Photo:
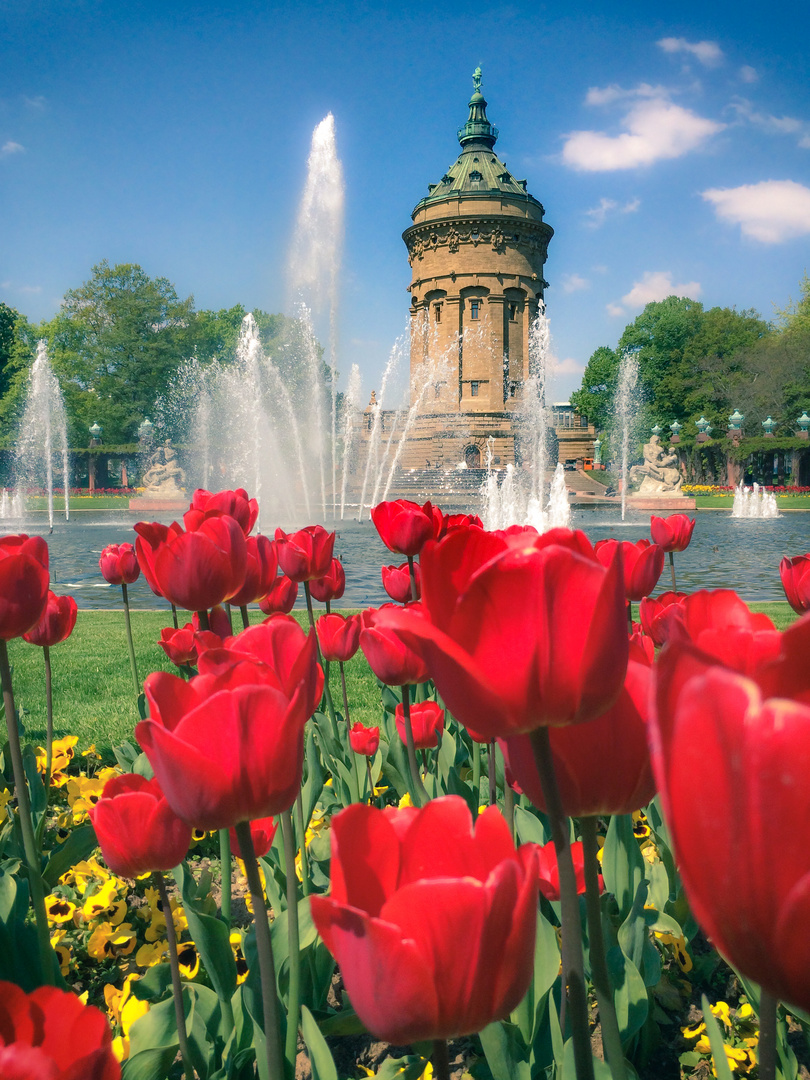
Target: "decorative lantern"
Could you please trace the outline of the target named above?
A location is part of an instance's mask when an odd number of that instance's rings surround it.
[[[670,440],[671,443],[676,444],[680,442],[680,433],[682,426],[676,419],[670,426],[669,424],[671,433]]]
[[[99,444],[103,430],[103,428],[95,421],[91,427],[90,425],[89,432],[91,439],[91,445]]]
[[[695,422],[698,432],[696,439],[697,442],[703,442],[707,441],[713,428],[712,427],[702,414],[700,419]]]
[[[741,430],[741,426],[745,418],[744,414],[741,414],[738,409],[735,409],[733,413],[729,416],[729,422],[728,429],[730,433],[734,434],[735,432],[739,433]]]
[[[764,433],[766,437],[773,437],[773,433],[777,424],[769,414],[766,420],[762,421],[762,426],[764,429]]]
[[[808,438],[808,429],[810,429],[810,418],[808,415],[806,410],[804,410],[802,415],[797,419],[797,423],[800,429],[799,437],[804,438]]]
[[[651,429],[652,434],[659,437],[662,433],[663,429],[656,423]]]

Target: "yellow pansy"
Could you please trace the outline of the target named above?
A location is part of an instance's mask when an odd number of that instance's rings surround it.
[[[78,741],[78,736],[68,736],[61,739],[54,739],[52,745],[52,774],[63,773],[69,766],[75,755],[75,747]],[[45,747],[36,747],[36,758],[37,768],[40,773],[45,774],[47,759],[47,753]]]
[[[115,877],[109,877],[98,889],[88,896],[81,910],[82,916],[88,921],[99,919],[108,922],[114,926],[121,924],[126,916],[127,910],[126,900],[121,899],[119,894],[123,887],[123,883]]]
[[[712,1014],[721,1021],[726,1028],[731,1028],[730,1006],[724,1001],[720,1001],[710,1007]]]
[[[137,945],[137,938],[130,924],[124,923],[116,927],[107,922],[102,922],[96,927],[91,935],[87,945],[88,954],[93,958],[99,960],[114,958],[131,954]]]
[[[237,973],[237,985],[241,984],[246,980],[249,970],[242,948],[242,935],[238,930],[231,933],[229,939],[235,960]]]
[[[633,811],[632,817],[633,827],[633,832],[637,839],[642,839],[651,835],[651,831],[647,822],[646,816],[641,810]]]
[[[192,941],[178,943],[178,965],[181,976],[187,980],[193,980],[199,972],[200,968],[200,957],[195,945]]]
[[[53,949],[57,956],[62,976],[66,978],[70,969],[72,959],[71,948],[61,942],[67,932],[63,929],[55,931],[50,937],[50,942]]]
[[[4,788],[0,793],[0,815],[4,812],[7,805],[14,797],[8,788]]]
[[[696,1038],[706,1030],[706,1024],[702,1022],[694,1027],[681,1027],[681,1033],[684,1038],[688,1040]]]
[[[163,961],[167,957],[168,951],[168,943],[164,940],[159,940],[152,943],[148,943],[141,946],[137,951],[135,958],[135,963],[140,967],[152,967]]]
[[[45,906],[47,918],[49,925],[58,926],[72,921],[77,906],[64,897],[56,894],[51,894],[45,898]]]
[[[94,857],[78,863],[58,879],[62,884],[75,886],[76,890],[82,895],[86,894],[87,889],[92,882],[99,881],[105,881],[111,877],[110,872],[105,868]]]
[[[411,798],[410,793],[406,792],[400,799],[398,803],[398,808],[411,807],[414,805]]]
[[[154,942],[166,935],[166,921],[164,915],[162,903],[157,889],[148,888],[144,891],[148,906],[146,911],[142,910],[138,912],[140,917],[149,921],[150,925],[145,932],[147,942]],[[181,903],[174,897],[170,897],[170,903],[173,924],[178,937],[189,927]]]

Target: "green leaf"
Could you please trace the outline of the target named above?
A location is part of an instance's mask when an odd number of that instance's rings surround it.
[[[77,863],[87,858],[98,845],[96,835],[92,825],[88,824],[73,829],[63,844],[53,850],[42,875],[43,881],[49,888],[53,888],[61,876]]]
[[[366,1032],[365,1026],[352,1008],[346,1006],[344,1000],[344,1007],[339,1011],[318,1022],[321,1033],[326,1037],[362,1034]]]
[[[519,1028],[524,1042],[528,1046],[532,1046],[545,1011],[545,1000],[558,977],[560,964],[560,953],[555,929],[538,909],[533,978],[526,995],[512,1015],[515,1022]]]
[[[618,1024],[623,1042],[626,1043],[643,1025],[648,1013],[649,1004],[646,986],[637,968],[619,946],[615,946],[607,952],[607,962],[614,988],[614,998]]]
[[[165,1080],[169,1075],[169,1071],[177,1053],[177,1046],[171,1047],[155,1048],[139,1052],[133,1055],[131,1049],[129,1059],[122,1065],[122,1080]]]
[[[338,1080],[336,1066],[330,1050],[317,1024],[307,1006],[301,1004],[301,1029],[311,1062],[312,1080]]]
[[[147,779],[152,779],[154,776],[154,772],[150,763],[145,753],[140,753],[136,759],[133,766],[133,772],[143,776]]]
[[[644,908],[648,887],[646,880],[642,879],[638,884],[637,890],[630,911],[618,932],[618,941],[626,956],[630,958],[635,966],[640,970],[643,962],[643,951],[644,943],[647,937],[647,926],[645,918]]]
[[[149,715],[147,701],[144,693],[142,692],[138,694],[137,703],[137,707],[139,716],[141,720],[147,719]]]
[[[638,891],[639,884],[645,879],[644,860],[640,852],[638,842],[633,832],[631,815],[613,815],[609,825],[603,851],[602,869],[606,890],[615,896],[622,919],[626,919],[630,911]]]
[[[523,843],[531,842],[543,845],[550,839],[550,834],[540,817],[521,806],[515,805],[515,823],[518,839]]]
[[[722,1033],[705,994],[703,994],[701,1000],[701,1006],[711,1047],[713,1061],[718,1080],[733,1080],[732,1073],[725,1052]]]
[[[181,891],[184,909],[191,935],[200,954],[206,971],[217,995],[221,999],[230,1001],[236,987],[237,975],[235,959],[229,941],[229,929],[219,918],[202,912],[199,902],[195,899],[196,883],[192,873],[184,863],[174,869],[174,874]]]
[[[132,772],[135,761],[139,755],[137,750],[130,742],[126,741],[125,742],[112,748],[117,763],[123,772]]]
[[[179,1046],[175,1020],[174,1001],[170,998],[151,1007],[147,1013],[136,1020],[130,1031],[130,1056],[122,1070],[122,1080],[164,1080],[168,1075]]]
[[[47,805],[47,793],[43,784],[37,767],[36,754],[34,747],[27,743],[22,749],[23,765],[28,784],[32,815],[39,815],[44,811]]]
[[[419,1055],[412,1054],[399,1058],[387,1058],[380,1066],[375,1075],[375,1080],[419,1080],[425,1070],[427,1062],[425,1058]]]
[[[165,998],[172,988],[170,963],[161,963],[149,968],[141,978],[134,980],[131,984],[131,993],[137,999],[155,1004]]]
[[[494,1080],[531,1080],[531,1072],[529,1062],[529,1051],[522,1038],[519,1029],[513,1024],[503,1021],[488,1024],[479,1034],[486,1059]]]
[[[0,869],[0,923],[7,923],[15,916],[24,918],[28,905],[28,889],[27,882],[17,877],[15,871],[19,869],[20,864],[17,860],[10,861]]]

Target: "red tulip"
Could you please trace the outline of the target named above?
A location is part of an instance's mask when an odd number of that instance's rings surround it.
[[[537,850],[539,869],[539,890],[548,901],[560,901],[560,893],[558,864],[554,842],[550,842],[544,845],[533,845]],[[584,894],[586,890],[584,859],[584,850],[582,842],[571,843],[571,855],[575,873],[578,894]],[[600,874],[599,879],[601,892],[604,885]]]
[[[410,570],[407,562],[397,566],[383,566],[381,570],[382,582],[385,591],[392,600],[398,603],[406,603],[412,600]],[[421,573],[419,564],[415,562],[414,566],[417,596],[417,601],[421,596]]]
[[[0,639],[7,640],[21,636],[36,626],[46,609],[49,580],[47,543],[40,537],[31,537],[22,534],[0,537]]]
[[[384,544],[392,551],[409,556],[413,556],[419,554],[427,541],[433,538],[435,531],[433,509],[429,501],[422,507],[408,500],[400,499],[381,503],[371,510],[372,520]]]
[[[784,591],[789,604],[796,613],[802,614],[810,610],[810,553],[791,558],[785,557],[780,564],[780,575]]]
[[[429,674],[424,660],[402,637],[396,628],[378,622],[387,613],[387,608],[365,610],[361,616],[360,646],[374,674],[384,683],[397,686],[408,685],[427,681]],[[421,623],[425,621],[420,604],[411,604],[407,609],[411,618]]]
[[[714,665],[687,643],[675,642],[662,652],[651,731],[651,752],[665,815],[690,908],[717,948],[734,966],[777,998],[810,1009],[810,939],[805,931],[810,910],[810,851],[800,824],[810,820],[810,683],[806,654],[810,623],[789,640],[790,630],[783,635],[784,653],[800,643],[805,658],[802,672],[788,656],[764,666],[763,689],[753,680]]]
[[[199,655],[212,648],[221,648],[224,640],[217,634],[210,631],[202,631],[195,629],[194,623],[189,622],[184,627],[177,629],[171,627],[163,628],[158,643],[172,662],[179,666],[188,664],[193,665],[197,663]]]
[[[244,489],[240,488],[235,490],[224,490],[214,494],[204,489],[197,489],[193,494],[190,509],[184,516],[184,523],[188,531],[195,531],[206,517],[226,515],[233,517],[239,523],[244,535],[248,537],[258,517],[258,503],[256,499],[250,499]]]
[[[140,567],[151,590],[155,595],[162,596],[162,592],[155,576],[154,565],[156,555],[162,544],[166,543],[168,539],[183,535],[183,529],[175,522],[169,527],[157,522],[139,522],[134,525],[134,530],[138,534],[135,543],[136,554]]]
[[[191,841],[191,827],[179,819],[169,806],[157,781],[148,779],[136,773],[127,773],[113,778],[105,784],[101,797],[88,812],[107,866],[114,873],[131,879],[153,871],[171,870],[184,859]]]
[[[358,650],[361,627],[360,615],[344,616],[338,613],[332,613],[318,618],[316,625],[316,630],[323,658],[327,661],[340,661],[345,662],[352,658]]]
[[[310,589],[312,597],[323,604],[343,597],[345,589],[345,571],[340,561],[336,558],[332,558],[331,566],[327,574],[320,578],[310,581]]]
[[[265,596],[259,600],[259,606],[263,613],[267,615],[278,613],[289,614],[295,603],[298,592],[298,583],[292,580],[284,574],[280,574],[274,580]]]
[[[218,636],[222,641],[232,636],[232,630],[231,621],[227,611],[224,606],[218,604],[212,607],[208,612],[208,617],[209,631]],[[192,618],[192,622],[195,632],[205,632],[200,625],[200,620],[198,612],[194,611]]]
[[[250,821],[250,830],[253,843],[254,854],[257,858],[265,855],[270,851],[278,826],[278,819],[273,816]],[[231,850],[235,857],[243,859],[241,850],[235,828],[231,827],[229,831]]]
[[[437,746],[445,725],[445,713],[435,701],[426,701],[412,704],[410,711],[414,743],[415,749],[431,749]],[[404,708],[402,704],[397,704],[395,712],[395,720],[398,733],[403,743],[407,745],[405,726]]]
[[[102,575],[108,583],[113,585],[132,584],[140,577],[140,568],[135,549],[132,544],[125,543],[123,544],[110,544],[102,550],[99,561],[99,565]]]
[[[669,636],[671,619],[678,617],[681,606],[688,594],[667,591],[654,598],[647,595],[640,600],[639,614],[643,631],[653,642],[657,647],[663,645]]]
[[[83,1004],[76,994],[48,986],[41,986],[28,995],[14,983],[0,981],[0,1075],[7,1080],[119,1080],[121,1073],[119,1064],[112,1050],[112,1032],[106,1017],[98,1008]]]
[[[230,599],[241,587],[245,576],[247,557],[246,540],[235,518],[226,515],[206,518],[195,531],[169,535],[156,551],[154,558],[154,574],[161,593],[167,600],[179,607],[195,611],[205,610]]]
[[[442,514],[437,507],[433,507],[434,519],[434,539],[438,540],[443,538],[449,532],[458,528],[473,526],[483,529],[483,523],[478,515],[459,513],[447,515]],[[441,514],[441,519],[437,521],[436,514]]]
[[[664,559],[664,549],[644,539],[635,542],[606,539],[598,541],[594,546],[596,556],[603,565],[608,565],[616,548],[621,547],[624,572],[625,596],[628,601],[638,601],[652,592],[656,585],[663,569]]]
[[[262,534],[254,537],[250,536],[246,538],[247,559],[245,575],[241,588],[230,599],[230,603],[237,607],[245,606],[266,596],[276,577],[278,562],[274,543]]]
[[[320,525],[306,527],[289,535],[277,528],[275,534],[275,539],[279,565],[284,574],[295,582],[309,581],[323,577],[330,572],[332,562],[335,533],[329,533]]]
[[[174,812],[193,828],[220,829],[248,820],[275,815],[292,806],[301,783],[304,745],[303,732],[313,698],[317,699],[318,666],[314,635],[310,636],[288,672],[277,673],[267,664],[227,650],[212,650],[200,656],[200,667],[205,661],[206,671],[188,682],[162,671],[148,677],[144,686],[152,719],[141,721],[134,731]]]
[[[371,758],[376,754],[379,747],[380,737],[380,726],[368,727],[359,722],[355,722],[349,730],[349,740],[351,748],[355,753]]]
[[[470,528],[455,530],[441,541],[427,546],[421,556],[423,600],[428,618],[413,616],[414,604],[403,610],[391,606],[379,609],[377,629],[394,628],[402,642],[421,654],[447,708],[458,719],[482,737],[508,736],[546,725],[554,726],[591,720],[609,708],[622,689],[628,648],[620,553],[605,570],[594,558],[580,553],[578,534],[565,530],[566,547],[529,533],[505,537]]]
[[[601,716],[587,723],[551,728],[549,733],[558,785],[565,814],[573,817],[630,813],[646,805],[654,797],[655,789],[647,743],[648,702],[652,679],[651,667],[632,658],[628,663],[624,686],[617,701]],[[512,776],[536,807],[544,811],[546,806],[529,736],[519,735],[499,741]]]
[[[306,633],[294,617],[276,614],[258,625],[251,626],[225,642],[226,652],[224,658],[211,651],[200,659],[200,673],[217,675],[236,659],[247,659],[264,664],[275,673],[279,686],[291,699],[302,679],[305,679],[307,692],[301,699],[301,707],[307,718],[313,713],[322,694],[324,678],[322,670],[316,661],[313,671],[310,650],[314,651],[314,635]]]
[[[57,596],[49,590],[47,596],[46,608],[37,624],[29,631],[22,635],[25,641],[43,647],[52,647],[68,638],[71,634],[75,626],[77,615],[77,605],[75,599],[70,596]]]
[[[362,1022],[375,1037],[396,1044],[470,1034],[507,1015],[522,1000],[532,976],[538,883],[535,851],[516,852],[507,825],[498,810],[490,806],[473,825],[467,804],[457,796],[435,799],[419,810],[386,810],[354,803],[332,820],[331,895],[310,897],[313,920],[327,947],[338,962],[347,992]]]
[[[700,590],[684,599],[679,608],[677,624],[670,621],[668,640],[686,636],[699,648],[721,662],[744,674],[750,674],[763,662],[776,656],[779,651],[781,638],[772,621],[763,613],[753,613],[739,596],[731,590]]]
[[[674,514],[664,518],[652,516],[650,526],[653,543],[658,545],[666,552],[682,552],[689,546],[697,519],[690,519],[684,514]]]

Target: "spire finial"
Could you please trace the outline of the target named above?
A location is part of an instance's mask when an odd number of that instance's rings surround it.
[[[472,76],[475,93],[481,93],[482,71],[480,65],[476,67],[476,68]]]

